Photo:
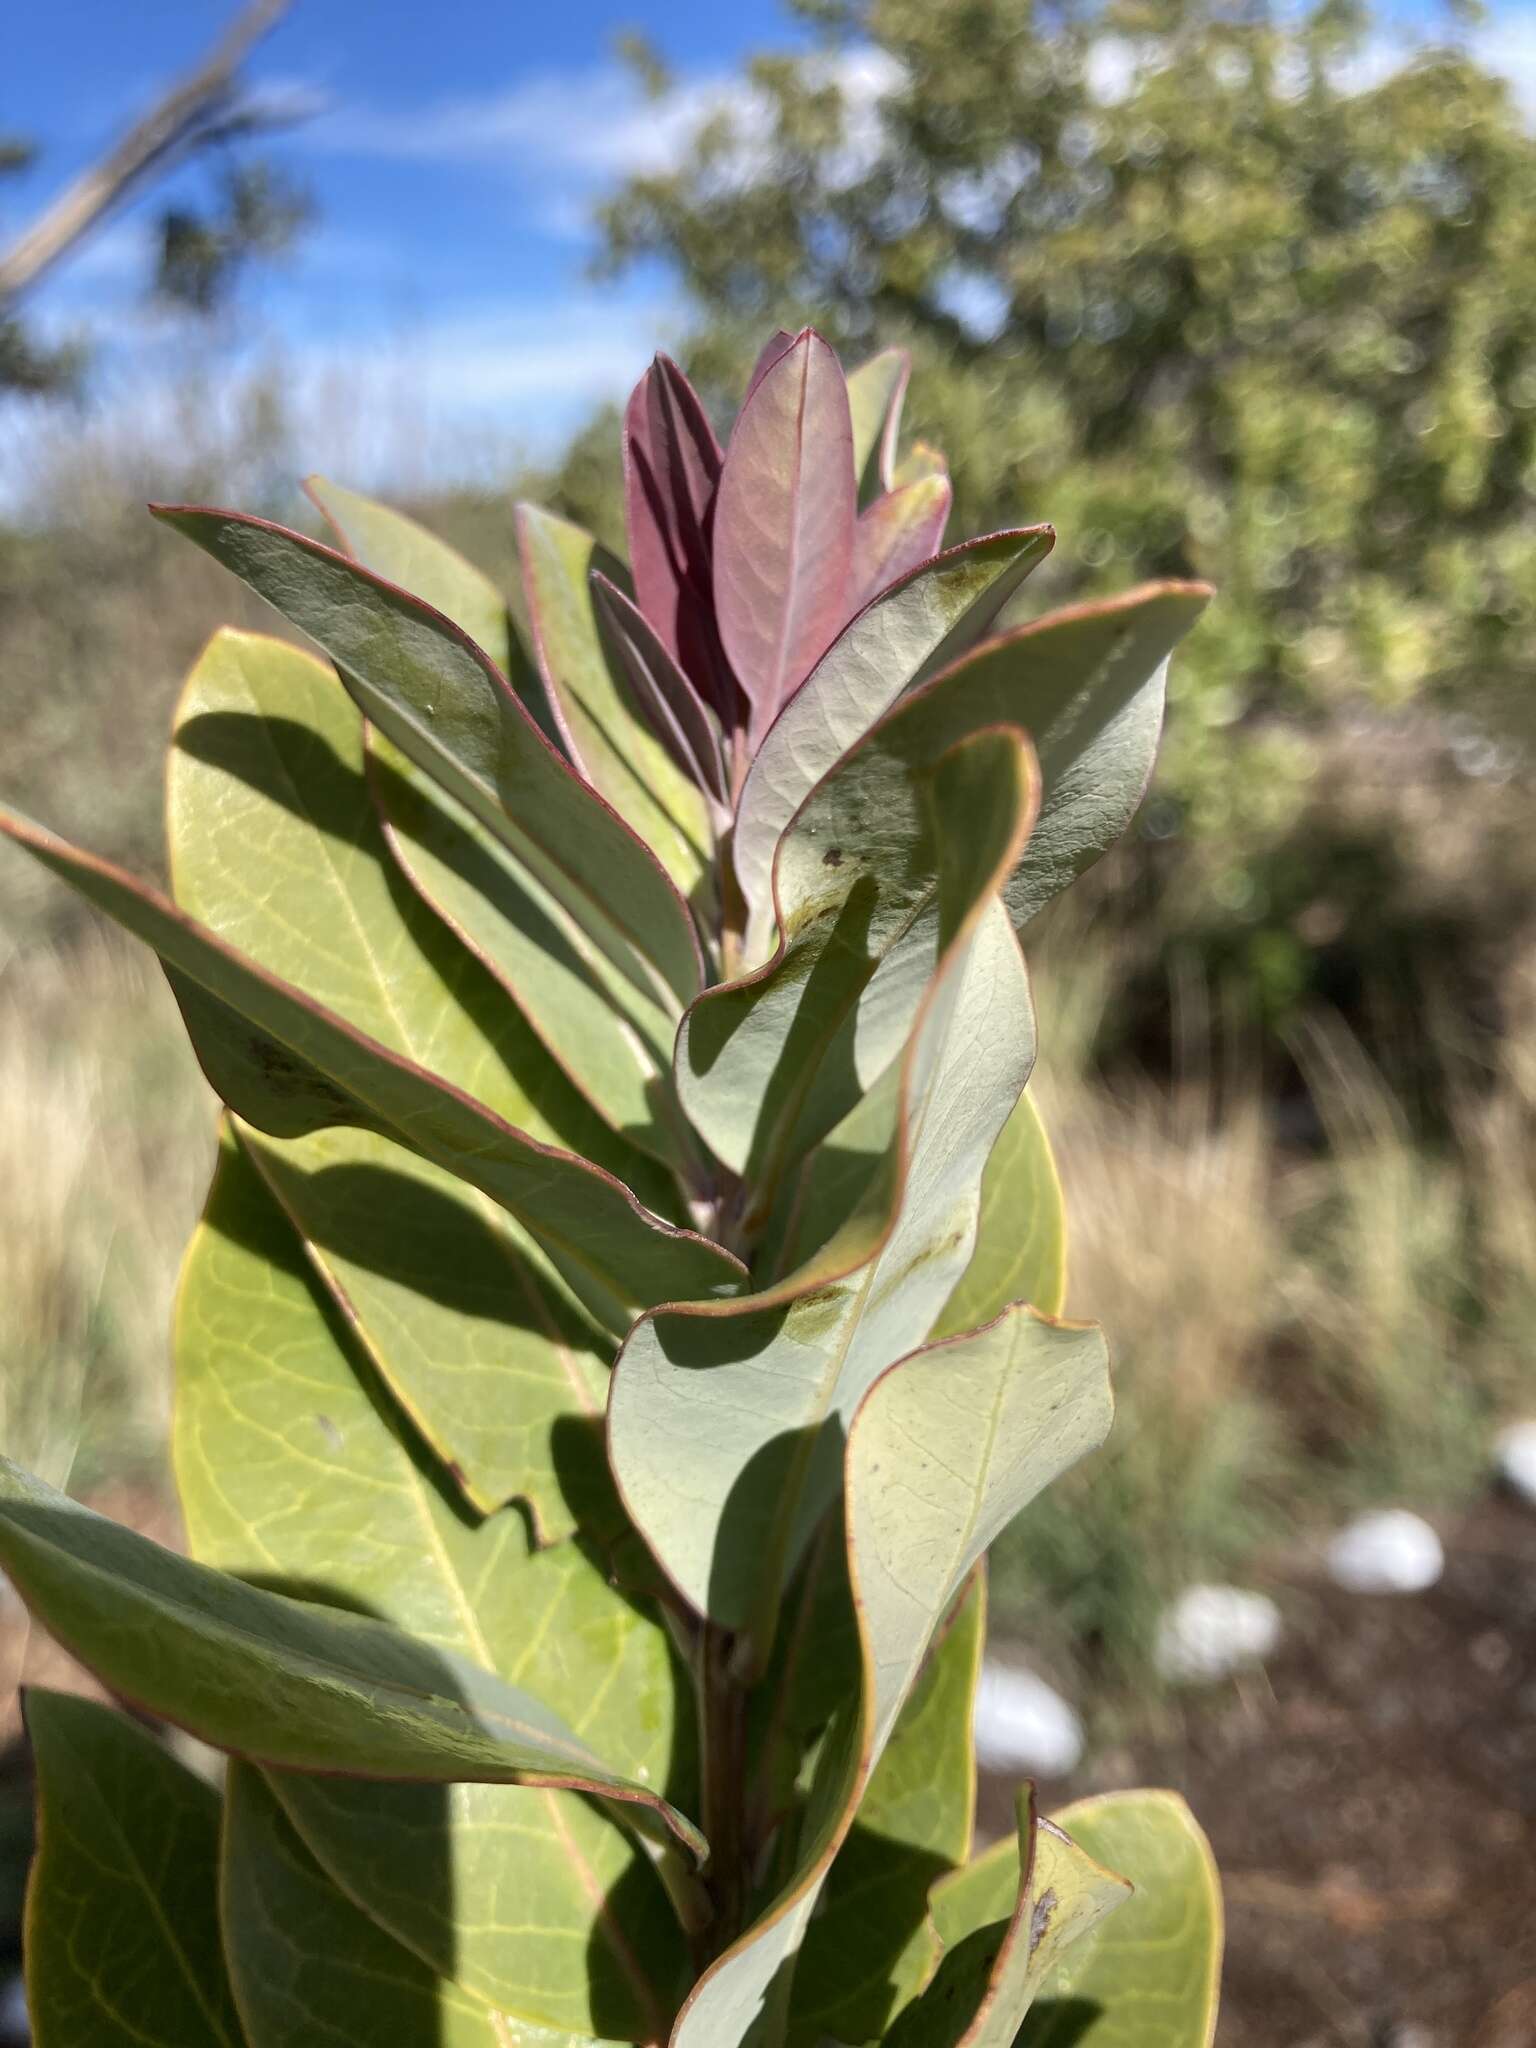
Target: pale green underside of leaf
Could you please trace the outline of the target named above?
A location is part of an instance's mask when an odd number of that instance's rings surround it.
[[[791,1089],[804,1098],[819,1063],[834,1076],[846,1065],[850,1012],[879,997],[878,974],[895,969],[906,945],[928,946],[923,920],[937,862],[914,821],[913,774],[967,736],[1004,722],[1024,728],[1038,751],[1041,807],[1028,846],[1002,893],[1018,930],[1124,831],[1145,789],[1160,728],[1167,656],[1207,601],[1203,585],[1157,585],[1111,603],[1061,613],[977,647],[895,705],[817,785],[778,841],[772,876],[781,948],[760,975],[704,995],[686,1015],[678,1044],[678,1087],[690,1117],[720,1156],[739,1168],[771,1156]],[[889,1038],[859,1049],[860,1078],[879,1073],[898,1050]],[[899,1029],[903,1006],[886,1001],[882,1012],[887,1032]]]
[[[574,1155],[546,1148],[423,1070],[362,1035],[278,977],[245,958],[153,892],[102,861],[80,853],[26,821],[0,810],[0,829],[161,955],[201,1059],[215,1087],[237,1112],[274,1136],[296,1136],[331,1125],[359,1125],[403,1138],[430,1160],[472,1184],[530,1228],[606,1327],[623,1326],[636,1308],[661,1300],[688,1299],[735,1287],[741,1268],[726,1252],[645,1212],[622,1186]]]
[[[703,1853],[696,1831],[653,1793],[605,1767],[547,1707],[488,1672],[373,1619],[268,1592],[180,1556],[81,1506],[0,1458],[0,1561],[34,1613],[75,1656],[116,1692],[216,1747],[284,1768],[389,1779],[578,1785],[649,1808],[679,1840]]]
[[[1008,719],[1026,727],[1040,752],[1042,807],[1029,846],[1003,893],[1017,929],[1098,857],[1129,824],[1151,770],[1160,724],[1167,653],[1207,601],[1204,586],[1162,584],[1105,605],[1062,613],[988,643],[923,685],[889,714],[816,789],[780,843],[777,889],[786,934],[809,914],[808,945],[790,944],[765,978],[709,994],[689,1014],[679,1048],[679,1087],[695,1121],[724,1158],[762,1155],[764,1123],[779,1120],[782,1095],[791,1082],[803,1100],[789,1149],[813,1141],[857,1089],[868,1089],[897,1055],[910,1017],[914,989],[932,968],[934,914],[921,906],[921,872],[893,887],[911,831],[903,825],[902,762],[932,760],[960,733]],[[817,924],[836,900],[844,904],[837,944],[858,955],[859,986],[848,1014],[837,1017],[823,987]],[[870,819],[884,824],[889,844],[865,848],[874,855],[867,873],[845,869],[846,837],[867,839]],[[805,1032],[801,976],[823,1022],[812,1051],[785,1057],[789,1031]],[[861,899],[873,879],[884,895]]]
[[[963,1863],[971,1846],[975,1792],[972,1719],[985,1635],[984,1582],[978,1573],[912,1689],[861,1799],[856,1820],[831,1869],[822,1906],[808,1931],[795,1973],[789,2048],[814,2048],[827,2037],[852,2044],[878,2040],[895,2016],[925,1984],[939,1961],[940,1943],[926,1911],[932,1882]]]
[[[542,2028],[494,2008],[439,1977],[391,1940],[337,1890],[305,1849],[258,1771],[237,1761],[229,1773],[224,1851],[225,1938],[248,2048],[292,2048],[322,2041],[337,2048],[505,2048],[604,2048],[589,2036]]]
[[[469,1657],[529,1691],[625,1773],[658,1790],[688,1783],[691,1727],[686,1696],[659,1624],[611,1585],[601,1561],[575,1542],[532,1552],[519,1516],[469,1517],[390,1409],[299,1254],[294,1236],[242,1153],[226,1139],[206,1216],[188,1255],[177,1316],[176,1470],[191,1545],[200,1560],[379,1614],[439,1650]],[[311,1849],[354,1898],[437,1968],[511,2010],[550,2024],[631,2031],[636,2039],[674,2004],[684,1960],[675,1919],[645,1855],[617,1822],[574,1794],[490,1786],[385,1786],[283,1776],[275,1783]],[[602,1902],[616,1892],[623,1901],[623,1928]]]
[[[984,735],[933,769],[936,790],[958,775],[975,784],[974,833],[943,842],[956,868],[956,932],[919,1014],[895,1109],[889,1167],[869,1182],[857,1211],[796,1277],[724,1314],[663,1313],[640,1322],[622,1352],[610,1401],[609,1451],[630,1511],[670,1577],[694,1605],[724,1627],[749,1629],[766,1652],[783,1583],[837,1491],[841,1438],[870,1384],[932,1324],[971,1256],[984,1162],[1027,1077],[1032,1048],[1027,980],[1013,933],[992,892],[1014,856],[1028,817],[1028,763],[1016,735]]]
[[[698,989],[702,962],[688,910],[658,861],[552,746],[488,659],[445,617],[322,546],[262,520],[196,508],[157,508],[161,515],[228,567],[329,654],[358,706],[386,735],[496,834],[614,958],[645,984],[653,969],[659,987],[684,1002]]]
[[[1099,1331],[1048,1322],[1019,1307],[982,1331],[910,1355],[878,1380],[853,1420],[844,1461],[851,1574],[859,1616],[865,1676],[857,1729],[826,1746],[798,1869],[779,1899],[695,1987],[673,2034],[673,2048],[714,2048],[727,2040],[757,2048],[771,2040],[783,1991],[832,1858],[850,1825],[865,1776],[880,1756],[938,1623],[978,1558],[1001,1528],[1107,1432],[1111,1410],[1106,1349]]]
[[[1017,1836],[933,1888],[933,1919],[945,1949],[940,1968],[924,1995],[908,2009],[890,2036],[890,2048],[1013,2048],[1021,2024],[1064,1955],[1075,1954],[1111,1914],[1123,1910],[1131,1889],[1124,1879],[1103,1867],[1051,1822],[1037,1822],[1029,1790],[1017,1798]]]
[[[517,512],[523,583],[545,685],[567,737],[568,751],[592,784],[659,857],[684,897],[693,897],[708,878],[713,850],[713,832],[704,798],[636,714],[610,670],[593,610],[589,579],[594,568],[614,578],[624,572],[579,526],[524,503]]]
[[[1015,1302],[1027,1302],[1045,1315],[1060,1315],[1066,1283],[1066,1224],[1064,1200],[1050,1145],[1031,1095],[1026,1089],[996,1141],[984,1172],[976,1243],[971,1260],[930,1334],[933,1341],[979,1327]]]
[[[366,567],[440,611],[462,629],[509,678],[522,685],[524,658],[516,640],[504,593],[452,547],[399,511],[315,475],[306,480],[305,489],[335,530],[342,548]]]
[[[1182,1799],[1169,1791],[1131,1791],[1082,1800],[1059,1814],[1060,1823],[1086,1851],[1133,1882],[1135,1894],[1080,1956],[1072,1955],[1048,1984],[1019,2044],[1028,2048],[1209,2048],[1216,2028],[1224,1923],[1219,1879],[1208,1842]]]
[[[213,1790],[172,1758],[147,1732],[111,1709],[74,1697],[33,1690],[26,1697],[26,1716],[38,1780],[39,1836],[29,1884],[25,1952],[28,1993],[38,2048],[237,2048],[245,2048],[221,1951],[216,1902],[220,1803]]]
[[[771,883],[774,853],[783,832],[818,782],[912,683],[935,671],[986,631],[1002,606],[1051,547],[1049,529],[1032,529],[986,537],[960,545],[883,595],[846,626],[765,737],[743,787],[732,845],[733,862],[750,915],[746,951],[749,962],[767,953],[774,918]]]

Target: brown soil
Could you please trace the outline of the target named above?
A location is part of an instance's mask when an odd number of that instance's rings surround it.
[[[1187,1708],[1180,1732],[1101,1757],[1073,1784],[1042,1788],[1054,1800],[1129,1782],[1169,1784],[1183,1791],[1211,1837],[1222,1871],[1229,1926],[1219,2048],[1536,2048],[1536,1513],[1491,1500],[1446,1532],[1448,1565],[1441,1583],[1425,1596],[1368,1598],[1344,1594],[1299,1570],[1277,1588],[1287,1619],[1286,1646],[1265,1673]],[[1010,1793],[989,1784],[981,1812],[996,1830],[1005,1824]]]

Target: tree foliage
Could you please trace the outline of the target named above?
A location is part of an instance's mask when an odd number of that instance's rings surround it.
[[[693,360],[732,377],[767,306],[816,318],[842,347],[904,341],[916,357],[914,426],[950,451],[963,527],[1050,517],[1063,532],[1055,585],[1094,591],[1133,573],[1210,575],[1222,594],[1178,671],[1162,786],[1191,824],[1250,843],[1289,817],[1312,760],[1307,738],[1345,707],[1470,699],[1487,715],[1532,665],[1536,545],[1529,514],[1536,428],[1536,146],[1506,83],[1453,43],[1404,53],[1364,9],[1330,0],[1300,10],[1203,0],[790,0],[820,38],[810,53],[759,59],[675,170],[633,179],[603,210],[608,262],[661,257],[679,274],[702,333]]]

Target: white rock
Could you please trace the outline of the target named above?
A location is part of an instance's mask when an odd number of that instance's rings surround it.
[[[1247,1664],[1263,1659],[1278,1646],[1282,1619],[1275,1603],[1262,1594],[1226,1585],[1200,1584],[1188,1588],[1162,1615],[1154,1653],[1157,1668],[1164,1677],[1175,1682],[1206,1682],[1221,1679]]]
[[[978,1762],[983,1769],[1003,1774],[1032,1773],[1049,1778],[1067,1776],[1080,1762],[1084,1745],[1082,1724],[1072,1707],[1046,1683],[1028,1670],[987,1661],[983,1666],[978,1685],[974,1717],[974,1733]]]
[[[1536,1507],[1536,1418],[1514,1423],[1503,1430],[1496,1439],[1495,1450],[1496,1467],[1502,1480],[1521,1500]]]
[[[30,2033],[23,1979],[18,1975],[10,1979],[0,1991],[0,2042],[22,2044],[30,2040]]]
[[[1438,1534],[1420,1517],[1403,1509],[1367,1513],[1350,1524],[1330,1543],[1326,1557],[1329,1574],[1340,1588],[1357,1593],[1416,1593],[1436,1584],[1444,1570],[1444,1553]]]

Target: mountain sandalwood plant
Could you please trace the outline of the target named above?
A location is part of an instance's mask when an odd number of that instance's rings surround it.
[[[526,640],[499,592],[417,525],[326,482],[311,488],[340,546],[228,511],[157,507],[319,647],[223,631],[198,661],[178,710],[168,774],[170,898],[12,816],[8,835],[158,952],[225,1118],[208,1208],[187,1254],[176,1318],[175,1461],[190,1556],[177,1555],[0,1466],[0,1560],[35,1615],[120,1698],[229,1758],[217,1791],[127,1717],[57,1695],[29,1699],[42,1809],[26,1942],[39,2048],[508,2048],[1065,2044],[1201,2048],[1213,2027],[1220,1910],[1203,1839],[1171,1794],[1112,1795],[1044,1820],[1025,1789],[1014,1834],[973,1860],[972,1724],[988,1542],[1109,1427],[1107,1352],[1097,1328],[1062,1321],[1061,1198],[1027,1088],[1035,1036],[1019,932],[1127,826],[1153,764],[1168,656],[1208,593],[1179,583],[996,630],[1053,536],[1031,526],[940,549],[951,487],[936,455],[897,451],[903,362],[883,354],[851,375],[810,331],[765,349],[723,452],[686,378],[664,357],[643,376],[625,418],[629,568],[558,517],[518,508]]]

